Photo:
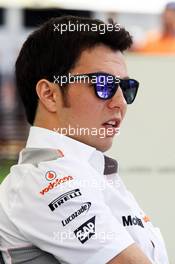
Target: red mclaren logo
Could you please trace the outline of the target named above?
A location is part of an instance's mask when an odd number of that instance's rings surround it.
[[[48,181],[50,181],[54,180],[57,176],[55,172],[53,171],[48,171],[45,176]]]

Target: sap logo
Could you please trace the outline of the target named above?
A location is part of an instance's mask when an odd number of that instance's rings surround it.
[[[87,202],[83,204],[82,204],[81,208],[75,212],[66,219],[64,220],[62,220],[62,225],[65,226],[68,224],[74,219],[80,215],[85,212],[86,214],[91,206],[91,202]]]
[[[143,224],[140,218],[139,218],[135,216],[136,217],[131,217],[131,215],[126,216],[128,217],[124,216],[122,216],[123,225],[126,226],[138,225],[143,228],[144,228]]]
[[[74,231],[75,236],[79,239],[79,241],[83,244],[92,237],[95,233],[95,216],[94,216],[79,227]]]
[[[60,196],[55,199],[48,205],[51,210],[52,211],[53,211],[59,207],[57,206],[60,206],[69,200],[82,195],[80,191],[80,189],[75,189],[73,190],[72,190],[68,192],[67,192]]]

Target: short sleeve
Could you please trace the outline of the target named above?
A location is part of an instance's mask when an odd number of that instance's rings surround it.
[[[81,263],[90,264],[105,263],[109,261],[134,242],[130,235],[114,216],[109,208],[105,203],[104,195],[99,187],[99,176],[97,172],[85,162],[74,161],[64,157],[64,158],[46,162],[42,162],[36,167],[32,165],[19,165],[15,167],[13,173],[18,176],[19,181],[11,197],[10,217],[13,222],[26,239],[28,241],[39,248],[52,254],[62,263],[66,263],[77,264]]]

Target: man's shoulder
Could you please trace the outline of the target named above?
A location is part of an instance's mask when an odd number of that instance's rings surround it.
[[[75,161],[67,157],[65,157],[62,151],[58,149],[40,148],[25,148],[23,149],[22,149],[19,155],[19,161],[10,168],[10,172],[6,177],[5,181],[1,184],[1,190],[4,185],[12,186],[10,185],[17,186],[15,185],[20,186],[20,184],[24,184],[27,180],[31,182],[36,180],[37,178],[37,182],[46,177],[42,175],[46,175],[50,172],[55,171],[58,175],[64,173],[65,170],[71,172],[72,168],[76,168],[75,163]]]
[[[28,167],[32,169],[38,171],[36,170],[50,169],[54,168],[59,170],[64,169],[62,170],[77,171],[82,171],[80,170],[84,168],[84,166],[89,166],[88,160],[84,163],[80,162],[80,160],[73,156],[69,155],[65,155],[63,151],[59,149],[43,148],[26,148],[21,151],[19,159],[17,166],[20,170],[24,170]]]
[[[47,192],[52,189],[57,189],[56,187],[63,185],[67,186],[68,189],[71,186],[63,183],[71,182],[80,177],[82,170],[78,168],[78,161],[69,157],[65,156],[61,151],[56,149],[42,148],[25,148],[20,152],[19,159],[18,163],[14,165],[10,168],[10,172],[7,176],[3,183],[1,184],[0,193],[7,197],[9,194],[13,201],[14,196],[22,197],[28,194],[26,193],[32,193],[35,197],[35,194],[43,196]]]
[[[7,177],[6,181],[3,185],[3,189],[8,189],[8,193],[10,193],[12,189],[14,194],[19,196],[21,192],[21,197],[29,192],[34,194],[35,193],[43,196],[47,192],[52,189],[68,189],[68,190],[74,186],[77,188],[81,185],[94,181],[96,177],[98,180],[98,173],[91,167],[89,163],[85,161],[81,161],[75,157],[69,155],[65,155],[62,151],[55,149],[33,148],[26,148],[21,151],[20,155],[19,162],[11,168],[10,173]],[[65,188],[59,188],[60,186]]]
[[[56,160],[59,158],[65,157],[62,151],[58,149],[42,148],[26,148],[21,151],[19,161],[19,165],[27,164],[31,164],[35,166],[36,167],[38,166],[40,162],[46,162]]]
[[[88,161],[80,160],[75,156],[68,155],[64,154],[64,150],[44,148],[26,148],[21,151],[19,161],[17,165],[11,170],[16,172],[15,174],[19,173],[26,178],[30,178],[30,182],[31,180],[36,178],[40,178],[39,175],[43,178],[43,175],[47,175],[48,173],[53,172],[60,176],[65,175],[76,175],[76,178],[88,177],[89,177],[90,171],[93,170]]]

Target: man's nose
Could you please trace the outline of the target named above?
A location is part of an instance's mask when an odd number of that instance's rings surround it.
[[[109,108],[122,108],[120,109],[125,110],[127,106],[127,103],[125,99],[121,88],[119,86],[116,92],[113,97],[109,100],[108,105]]]

